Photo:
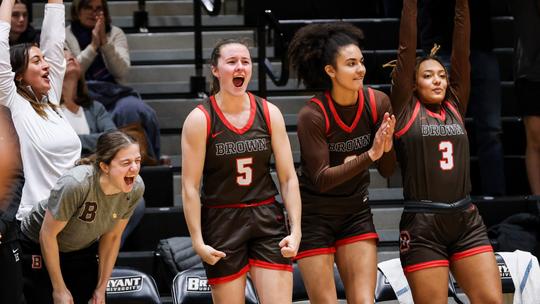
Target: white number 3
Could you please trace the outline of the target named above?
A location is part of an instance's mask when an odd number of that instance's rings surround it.
[[[250,158],[240,158],[236,160],[237,162],[237,173],[239,174],[236,179],[237,184],[241,186],[247,186],[251,185],[252,181],[252,170],[251,166],[253,162],[253,158],[249,157]]]
[[[442,151],[442,158],[439,162],[442,170],[449,170],[453,169],[454,165],[453,152],[453,146],[451,142],[447,141],[441,141],[439,145],[439,151]]]

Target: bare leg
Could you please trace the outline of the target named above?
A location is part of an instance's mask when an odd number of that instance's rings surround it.
[[[240,277],[232,281],[219,284],[212,285],[212,299],[215,304],[244,304],[245,302],[246,273]]]
[[[316,304],[337,303],[337,298],[334,277],[334,258],[333,254],[322,254],[299,259],[298,263],[309,298],[311,304]]]
[[[336,257],[336,262],[343,282],[345,287],[347,302],[351,304],[370,304],[374,303],[374,296],[377,272],[377,255],[376,240],[370,239],[344,245],[337,248]]]
[[[464,291],[470,300],[472,304],[499,304],[503,303],[502,294],[502,290],[500,276],[495,257],[492,252],[485,252],[454,261],[451,265],[451,270],[459,285]]]
[[[420,270],[405,274],[412,292],[413,298],[415,304],[444,304],[448,303],[448,267],[434,267]]]
[[[281,303],[286,304],[292,302],[292,272],[283,270],[277,270],[262,268],[263,267],[252,266],[250,272],[261,304]]]

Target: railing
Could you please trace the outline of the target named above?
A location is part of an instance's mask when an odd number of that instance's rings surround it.
[[[195,75],[190,78],[190,93],[196,95],[199,97],[205,97],[206,81],[203,75],[203,65],[204,61],[203,58],[202,35],[202,13],[201,6],[205,9],[210,16],[217,16],[221,9],[221,0],[194,0],[193,5],[194,28],[195,56]]]
[[[276,86],[283,86],[287,84],[289,77],[289,72],[287,52],[288,43],[279,22],[275,17],[270,10],[265,10],[259,17],[257,30],[258,52],[258,85],[259,87],[258,94],[265,98],[267,94],[266,77],[267,74]],[[279,76],[278,76],[273,72],[272,65],[266,54],[266,37],[267,31],[273,30],[274,34],[274,44],[280,44],[275,46],[284,50],[280,56],[281,66],[281,70]]]

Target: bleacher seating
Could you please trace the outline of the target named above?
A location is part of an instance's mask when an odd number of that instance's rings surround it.
[[[106,291],[107,297],[107,303],[118,304],[160,304],[161,302],[159,293],[155,281],[151,276],[138,270],[125,267],[115,267],[109,280]]]
[[[155,277],[156,265],[155,249],[159,240],[168,237],[189,235],[181,207],[180,186],[181,163],[180,134],[185,117],[202,100],[193,97],[190,91],[189,78],[195,74],[193,19],[193,0],[147,0],[145,7],[149,14],[149,33],[139,33],[133,26],[133,12],[138,10],[137,1],[111,0],[109,4],[113,23],[123,28],[127,34],[132,64],[127,83],[140,92],[143,98],[157,113],[161,127],[161,152],[170,157],[173,167],[161,168],[144,168],[142,173],[147,189],[145,196],[148,207],[142,222],[127,241],[119,256],[117,265],[132,266]],[[500,64],[503,105],[503,137],[508,195],[522,195],[528,193],[524,159],[525,140],[522,121],[517,115],[512,77],[513,36],[512,19],[501,0],[490,0],[494,5],[493,25],[495,52]],[[374,5],[354,19],[347,19],[362,28],[366,36],[363,52],[367,69],[366,83],[385,92],[389,92],[389,69],[383,69],[382,64],[396,57],[399,20],[395,18],[384,18]],[[376,228],[381,239],[378,255],[380,261],[398,257],[398,235],[397,227],[402,210],[401,205],[402,196],[399,172],[385,182],[373,169],[370,195]],[[241,36],[257,40],[255,24],[244,25],[243,6],[255,3],[242,0],[225,0],[222,6],[222,14],[216,17],[203,15],[203,58],[208,58],[214,43],[221,38]],[[267,79],[268,98],[283,111],[296,165],[299,161],[299,146],[296,134],[296,114],[313,93],[299,86],[293,74],[286,87],[278,87]],[[523,198],[507,199],[492,200],[482,199],[478,206],[488,226],[496,223],[517,210],[530,210],[532,203]],[[478,162],[470,117],[467,121],[471,143],[471,174],[474,195],[479,183]],[[272,33],[268,33],[269,43],[266,53],[273,63],[275,70],[279,70],[281,63],[276,59],[285,49],[275,46]],[[258,94],[257,49],[256,43],[251,49],[254,60],[254,68],[250,90]],[[43,13],[43,3],[33,3],[34,25],[40,29]],[[286,38],[290,38],[299,27],[299,22],[282,23]],[[171,286],[158,286],[164,296]],[[208,82],[209,68],[206,64],[203,70]],[[66,8],[68,23],[70,18],[68,1]]]

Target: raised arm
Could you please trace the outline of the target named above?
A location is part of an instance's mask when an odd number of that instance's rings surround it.
[[[51,102],[58,105],[59,103],[62,90],[63,80],[66,66],[63,49],[64,49],[65,35],[65,9],[62,0],[49,0],[48,4],[45,7],[44,17],[41,34],[40,46],[49,66],[49,77],[51,84],[51,90],[49,96]]]
[[[196,108],[188,115],[183,126],[181,138],[182,162],[182,194],[184,215],[192,241],[192,245],[196,253],[200,256],[203,261],[212,265],[218,262],[225,254],[205,244],[202,236],[201,225],[201,213],[200,188],[205,158],[207,134],[207,126],[205,114],[200,109]]]
[[[301,203],[298,180],[294,166],[289,140],[287,134],[283,117],[280,111],[275,105],[268,103],[268,107],[270,115],[270,121],[272,128],[271,143],[276,165],[276,170],[280,185],[280,189],[288,215],[291,230],[289,235],[279,243],[283,257],[294,257],[297,253],[301,237]]]
[[[470,90],[470,63],[469,59],[470,51],[470,18],[469,13],[468,0],[456,0],[453,36],[451,61],[450,84],[458,99],[460,112],[464,117],[467,108]]]
[[[14,0],[3,0],[0,5],[0,104],[8,106],[11,110],[13,100],[16,93],[16,89],[14,81],[14,74],[10,63],[9,42],[9,35],[11,23],[11,14],[14,3]]]
[[[397,118],[408,102],[411,102],[414,85],[414,73],[416,61],[417,29],[417,0],[404,0],[403,5],[402,14],[400,22],[399,43],[396,66],[392,74],[392,78],[391,101],[393,110]]]

